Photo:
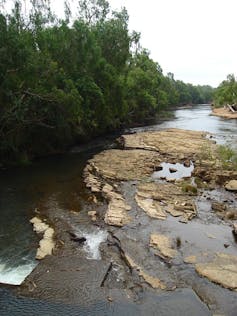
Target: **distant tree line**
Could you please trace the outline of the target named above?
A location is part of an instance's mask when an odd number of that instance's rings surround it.
[[[119,11],[112,11],[107,0],[79,0],[78,17],[72,21],[70,4],[65,1],[65,17],[60,19],[52,13],[47,0],[30,0],[31,5],[27,11],[24,10],[24,1],[14,1],[14,8],[10,14],[5,9],[3,0],[0,4],[0,139],[0,161],[26,161],[36,156],[61,151],[71,144],[126,126],[144,123],[151,118],[157,118],[160,112],[172,106],[210,102],[213,98],[213,89],[209,86],[194,86],[175,79],[173,74],[164,75],[159,64],[151,59],[147,50],[142,48],[139,42],[140,35],[136,32],[128,32],[128,15],[126,9]]]
[[[215,89],[214,98],[214,104],[217,108],[218,107],[228,104],[232,105],[237,104],[237,81],[234,74],[229,74],[226,79],[227,80],[222,81],[222,83]]]

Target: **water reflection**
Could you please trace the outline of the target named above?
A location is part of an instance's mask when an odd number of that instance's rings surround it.
[[[178,163],[173,164],[169,163],[162,162],[164,163],[161,163],[162,170],[154,172],[152,176],[154,179],[161,178],[165,178],[168,180],[175,179],[179,179],[189,177],[191,177],[191,174],[194,169],[194,167],[193,163],[190,162],[191,166],[187,167],[182,164]]]

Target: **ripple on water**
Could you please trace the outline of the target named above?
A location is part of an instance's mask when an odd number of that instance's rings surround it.
[[[46,315],[50,316],[57,315],[71,315],[69,316],[78,315],[88,316],[99,315],[104,316],[139,315],[181,316],[210,316],[211,314],[207,307],[200,300],[194,292],[194,291],[187,289],[178,290],[172,293],[157,295],[148,292],[143,295],[140,304],[137,304],[127,298],[124,293],[112,290],[109,295],[115,299],[109,303],[107,299],[94,300],[93,304],[86,306],[61,304],[48,302],[40,300],[18,297],[13,296],[9,291],[0,288],[0,310],[1,316],[7,316],[11,315],[24,316],[32,315],[37,316]]]

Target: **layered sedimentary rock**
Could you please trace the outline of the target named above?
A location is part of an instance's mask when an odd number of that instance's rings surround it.
[[[179,185],[171,183],[159,183],[151,182],[149,183],[143,183],[137,186],[136,200],[139,206],[151,217],[161,219],[165,219],[168,213],[175,217],[180,217],[181,215],[183,221],[189,220],[196,216],[197,212],[193,195],[183,191]]]
[[[237,256],[230,255],[222,253],[218,253],[220,254],[217,254],[214,260],[210,262],[206,263],[204,263],[196,264],[196,270],[200,275],[205,277],[209,279],[211,281],[219,284],[226,288],[228,288],[236,291],[237,289]]]
[[[122,138],[125,148],[135,149],[134,148],[140,149],[144,149],[152,151],[156,151],[167,156],[172,156],[181,159],[187,158],[191,157],[192,158],[202,151],[205,146],[206,148],[208,141],[205,137],[206,133],[202,132],[192,131],[188,131],[180,129],[168,129],[166,130],[151,132],[145,132],[129,135],[123,135]]]

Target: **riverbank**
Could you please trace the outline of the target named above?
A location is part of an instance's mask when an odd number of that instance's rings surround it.
[[[36,268],[17,291],[21,295],[65,303],[91,306],[94,302],[103,300],[107,304],[115,304],[119,301],[133,302],[142,298],[144,294],[149,292],[158,297],[164,293],[182,288],[192,288],[212,312],[223,312],[229,315],[234,315],[236,298],[236,274],[235,267],[237,254],[235,241],[232,234],[232,225],[236,220],[236,191],[227,191],[224,185],[226,181],[237,179],[237,173],[230,169],[224,169],[217,155],[216,146],[211,139],[211,135],[205,133],[173,129],[156,132],[147,132],[121,136],[120,141],[121,149],[109,149],[94,156],[88,163],[84,173],[86,185],[93,192],[88,192],[88,199],[93,203],[87,203],[80,212],[74,210],[66,213],[58,208],[57,204],[43,205],[39,206],[40,215],[55,227],[56,245],[53,256],[46,257]],[[97,238],[102,235],[99,255],[96,259],[88,250],[89,240],[93,234]],[[78,229],[83,222],[86,232]],[[219,268],[224,273],[218,274]]]
[[[237,111],[236,113],[232,112],[227,108],[225,107],[221,107],[223,108],[213,108],[212,111],[212,115],[217,116],[228,119],[237,119]]]

